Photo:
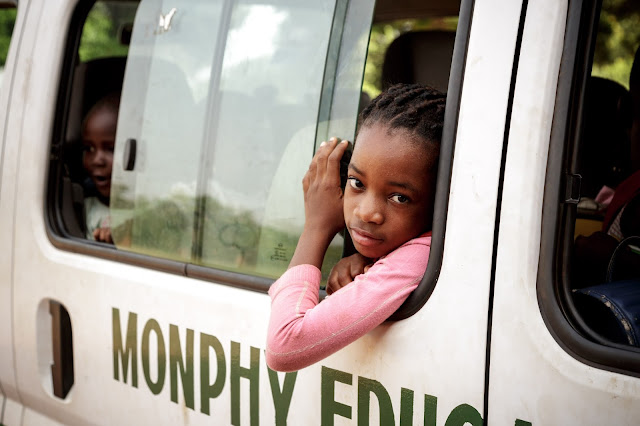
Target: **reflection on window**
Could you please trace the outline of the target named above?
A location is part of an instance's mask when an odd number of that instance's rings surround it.
[[[325,61],[335,4],[334,0],[285,2],[215,1],[142,1],[136,14],[125,76],[116,143],[111,206],[116,246],[120,248],[150,255],[276,278],[287,266],[303,226],[304,212],[302,200],[301,179],[313,154]],[[135,145],[135,163],[131,170],[124,170],[125,154],[131,152]],[[158,25],[170,16],[170,25]]]

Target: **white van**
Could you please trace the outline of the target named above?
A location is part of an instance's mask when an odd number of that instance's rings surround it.
[[[0,41],[10,39],[0,90],[0,424],[5,425],[101,424],[364,425],[633,425],[640,419],[640,350],[633,336],[636,318],[612,315],[612,303],[580,289],[606,283],[605,276],[579,270],[574,242],[602,228],[603,206],[589,203],[601,186],[613,187],[632,174],[622,107],[628,100],[628,78],[634,53],[640,42],[640,4],[634,0],[223,0],[0,0]],[[270,305],[267,288],[287,267],[302,226],[301,178],[318,144],[333,134],[353,141],[359,108],[388,85],[398,81],[427,83],[448,92],[430,260],[422,283],[391,320],[332,356],[302,371],[283,374],[267,369],[264,352]],[[85,199],[96,195],[82,167],[81,125],[90,106],[112,91],[121,94],[109,205],[114,245],[91,240],[85,219]],[[323,274],[352,247],[339,236],[328,253]],[[602,100],[589,92],[595,80],[607,80]],[[622,340],[607,330],[626,325]],[[590,108],[610,108],[614,112],[589,114]]]

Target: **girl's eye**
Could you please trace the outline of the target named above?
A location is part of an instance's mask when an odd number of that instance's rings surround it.
[[[404,204],[409,202],[410,200],[409,198],[401,194],[393,194],[390,199],[395,202],[399,204]]]
[[[84,145],[83,147],[83,151],[88,152],[93,152],[95,150],[93,146],[91,145]]]
[[[348,180],[351,187],[358,190],[363,189],[364,186],[361,181],[354,177],[349,177]]]

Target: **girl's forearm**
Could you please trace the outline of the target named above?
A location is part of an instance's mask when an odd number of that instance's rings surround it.
[[[320,269],[322,265],[325,253],[334,236],[325,231],[317,229],[310,229],[309,227],[305,226],[300,237],[293,256],[289,264],[289,268],[300,265],[307,264],[315,266]]]

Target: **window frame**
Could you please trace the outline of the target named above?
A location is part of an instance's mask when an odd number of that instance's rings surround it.
[[[461,0],[459,15],[449,76],[443,131],[440,150],[433,218],[432,235],[428,264],[424,275],[419,285],[409,296],[401,306],[388,320],[394,321],[403,320],[417,313],[428,300],[436,286],[442,265],[452,170],[455,148],[462,90],[464,82],[464,75],[475,0]]]
[[[601,0],[571,0],[569,4],[567,25],[551,133],[542,216],[540,252],[537,279],[537,291],[539,307],[544,321],[555,340],[564,350],[580,362],[598,368],[640,378],[640,349],[610,342],[598,335],[585,324],[573,302],[569,285],[575,222],[577,215],[577,204],[572,189],[579,141],[583,130],[583,105],[587,80],[590,75],[601,4]]]

